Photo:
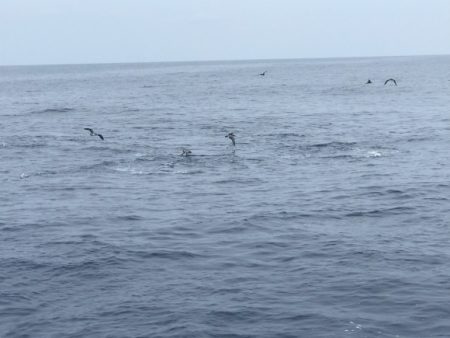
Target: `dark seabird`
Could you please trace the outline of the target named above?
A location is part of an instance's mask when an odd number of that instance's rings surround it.
[[[86,130],[90,132],[90,136],[97,136],[102,140],[104,140],[104,138],[101,134],[95,133],[93,129],[89,128],[84,128],[84,130]]]
[[[183,148],[182,151],[182,152],[181,156],[185,156],[186,157],[192,155],[192,151],[188,149]]]
[[[267,71],[263,71],[265,72],[258,74],[261,76],[265,76],[265,75]]]
[[[235,146],[235,137],[234,133],[230,132],[232,133],[230,133],[224,137],[231,139],[230,140],[232,141],[233,146]]]
[[[366,84],[372,84],[372,82],[369,78],[368,81],[367,80]]]
[[[384,84],[385,86],[388,82],[392,82],[396,85],[394,86],[397,86],[397,83],[395,79],[391,78],[387,80],[386,80]]]

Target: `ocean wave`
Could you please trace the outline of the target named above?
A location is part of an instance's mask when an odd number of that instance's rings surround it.
[[[66,107],[62,107],[60,108],[50,108],[39,110],[35,110],[30,112],[30,114],[37,114],[54,113],[65,113],[70,112],[76,110],[73,108]]]
[[[106,167],[111,166],[117,164],[115,161],[103,161],[101,162],[100,162],[92,164],[80,166],[79,169],[83,170],[87,170],[96,169],[100,167]]]
[[[143,220],[145,219],[141,216],[135,215],[126,215],[122,216],[118,216],[114,218],[117,220],[126,221],[138,221]]]
[[[38,262],[32,259],[18,258],[2,258],[4,259],[0,259],[0,265],[1,265],[3,269],[10,268],[19,271],[30,271],[44,269],[49,267],[50,265],[46,263],[44,263]]]
[[[214,182],[216,184],[244,184],[242,185],[251,184],[261,184],[265,182],[261,179],[257,178],[229,178],[227,179],[221,179]]]
[[[13,317],[21,317],[30,315],[38,311],[38,308],[34,307],[25,306],[21,307],[15,306],[5,306],[7,307],[2,307],[0,310],[0,318]]]
[[[370,150],[372,151],[368,151],[366,157],[381,157],[382,155],[382,153],[378,151],[374,150]]]
[[[38,148],[45,147],[49,145],[48,141],[32,137],[34,138],[18,138],[18,139],[14,141],[9,143],[9,145],[13,148]]]
[[[136,257],[144,259],[159,259],[176,260],[180,260],[201,258],[205,256],[188,251],[166,250],[161,250],[159,251],[129,251],[128,253]]]
[[[136,151],[130,147],[131,148],[122,148],[109,146],[97,145],[91,145],[93,146],[88,146],[81,149],[83,150],[102,151],[107,151],[114,154],[126,154],[133,153]]]
[[[303,138],[307,135],[298,133],[292,132],[283,132],[279,133],[273,133],[261,134],[258,136],[271,138],[278,139],[288,139],[299,138]]]
[[[129,166],[127,167],[116,167],[112,170],[123,173],[128,173],[134,175],[145,175],[149,173],[134,167]]]
[[[357,144],[356,142],[347,142],[331,141],[333,142],[319,143],[308,145],[305,147],[312,149],[323,149],[328,148],[340,150],[346,150],[354,148]]]
[[[362,211],[357,211],[349,213],[344,216],[348,217],[382,217],[392,215],[402,215],[413,212],[415,209],[411,207],[405,207],[401,206],[403,207],[394,207],[390,208],[378,209]]]
[[[340,160],[358,160],[358,157],[350,154],[338,154],[340,155],[324,156],[320,158],[324,158],[331,159]]]

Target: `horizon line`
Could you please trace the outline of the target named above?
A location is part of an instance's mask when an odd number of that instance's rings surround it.
[[[363,56],[337,56],[315,57],[297,57],[275,58],[260,58],[262,59],[254,58],[232,59],[201,59],[191,60],[149,61],[128,61],[106,62],[92,62],[80,63],[76,62],[72,63],[47,63],[25,64],[0,64],[0,67],[20,67],[61,66],[71,66],[94,65],[120,65],[143,64],[164,64],[199,63],[229,62],[244,62],[267,61],[284,61],[307,60],[345,59],[358,59],[381,58],[390,58],[413,57],[433,57],[450,56],[450,54],[442,53],[444,54],[416,54],[394,55],[385,55]]]

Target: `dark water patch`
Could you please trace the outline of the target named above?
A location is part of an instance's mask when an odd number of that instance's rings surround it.
[[[293,133],[287,132],[283,132],[285,133],[273,134],[268,134],[268,136],[276,136],[278,138],[303,138],[307,136],[305,134]]]
[[[410,207],[391,207],[393,208],[373,209],[375,210],[358,211],[352,212],[345,215],[347,217],[383,217],[393,215],[399,215],[412,214],[415,210],[414,208]]]
[[[235,177],[237,178],[223,179],[215,181],[213,182],[216,184],[222,185],[231,184],[250,185],[260,184],[262,184],[265,182],[261,179],[257,178],[243,178]]]
[[[298,142],[300,142],[300,140],[305,138],[306,136],[305,134],[286,132],[281,132],[279,133],[265,133],[256,135],[259,139],[264,138],[266,143],[267,142],[275,142],[278,144],[282,144],[287,147],[294,147],[298,146]]]
[[[75,111],[75,109],[74,108],[62,107],[60,108],[50,108],[39,110],[35,110],[30,112],[30,114],[44,114],[49,113],[47,114],[56,113],[65,113],[73,111]]]
[[[361,159],[360,157],[352,155],[346,154],[342,154],[338,155],[326,156],[321,156],[321,158],[328,159],[340,160],[351,161],[360,161]]]
[[[446,201],[450,200],[446,197],[442,197],[442,196],[440,197],[427,197],[423,198],[426,200],[435,201]]]
[[[35,140],[31,139],[26,141],[24,140],[18,140],[17,142],[11,143],[10,143],[12,147],[17,148],[42,148],[47,147],[49,146],[49,142],[39,140]]]
[[[17,304],[23,302],[29,303],[30,302],[32,298],[30,296],[22,294],[14,293],[12,293],[0,292],[0,306],[5,306]]]
[[[248,227],[248,224],[244,225],[232,225],[224,227],[216,228],[209,230],[209,233],[218,234],[232,234],[243,233],[252,231],[253,226]]]
[[[376,197],[384,197],[393,199],[398,200],[416,198],[419,194],[419,192],[415,189],[399,190],[401,189],[381,189],[374,187],[363,189],[368,191],[358,194],[359,196]]]
[[[112,275],[112,270],[125,266],[127,264],[128,260],[120,258],[115,255],[108,256],[99,258],[61,264],[54,264],[48,271],[49,275],[53,277],[66,276],[73,276],[79,278],[86,278],[90,279],[107,278]]]
[[[109,145],[108,146],[96,145],[94,146],[89,146],[82,148],[82,150],[91,151],[105,152],[109,152],[115,154],[126,154],[135,153],[135,149],[131,148],[121,148]],[[106,136],[104,141],[99,140],[98,142],[106,142]],[[100,153],[99,156],[101,155]]]
[[[176,261],[180,260],[182,261],[196,259],[204,258],[205,256],[188,251],[167,250],[149,251],[131,251],[127,252],[134,257],[142,259],[153,259],[172,260]]]
[[[38,311],[38,308],[32,307],[17,307],[8,306],[0,308],[0,316],[3,320],[8,318],[9,317],[15,318],[18,317],[28,316]]]
[[[272,241],[265,241],[261,242],[255,242],[247,246],[250,248],[257,249],[266,249],[264,250],[271,249],[276,249],[274,250],[284,249],[290,247],[290,244],[285,242],[279,241],[278,242]]]
[[[144,217],[137,215],[122,215],[124,216],[120,216],[113,218],[120,221],[140,221],[145,219]]]
[[[40,270],[49,268],[49,264],[40,262],[37,261],[32,259],[18,258],[1,258],[0,261],[0,266],[4,268],[5,269],[12,269],[18,271],[29,271]]]
[[[85,170],[83,171],[99,169],[109,167],[116,165],[117,165],[117,162],[111,161],[102,161],[102,162],[86,165],[81,166],[80,165],[79,170]]]
[[[210,311],[207,315],[208,319],[213,323],[219,324],[222,322],[233,322],[231,323],[246,322],[249,318],[253,318],[256,320],[258,316],[261,316],[261,312],[260,312],[255,309],[246,309],[244,305],[243,307],[232,310],[214,310]]]
[[[146,154],[139,154],[132,160],[135,162],[155,162],[159,163],[163,160],[167,160],[167,156],[163,156]]]
[[[335,141],[331,142],[323,143],[318,143],[304,146],[309,149],[326,149],[347,150],[352,149],[358,144],[355,142],[342,142]]]
[[[417,137],[412,137],[407,139],[406,141],[409,142],[421,142],[426,141],[433,140],[434,137],[426,136],[415,136]]]

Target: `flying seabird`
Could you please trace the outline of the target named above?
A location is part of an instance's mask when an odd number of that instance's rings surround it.
[[[235,146],[235,136],[233,132],[232,132],[227,135],[225,137],[230,139],[232,142],[233,146]]]
[[[84,130],[86,130],[90,132],[90,136],[97,136],[102,140],[104,140],[104,137],[100,134],[95,133],[93,129],[89,128],[84,128]]]
[[[367,80],[366,84],[372,84],[372,82],[369,78],[368,81]]]
[[[258,74],[261,76],[265,76],[265,75],[267,71],[263,71],[265,72]]]
[[[387,80],[386,80],[384,84],[385,86],[388,82],[392,82],[396,85],[394,86],[397,86],[397,83],[395,79],[391,78]]]
[[[182,152],[181,156],[185,156],[186,157],[192,155],[192,151],[188,149],[183,148],[182,151]]]

